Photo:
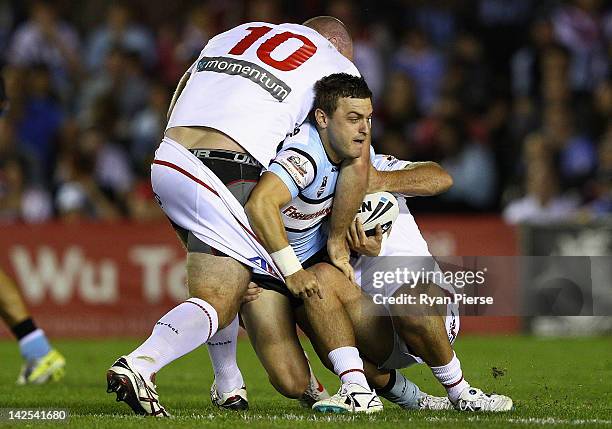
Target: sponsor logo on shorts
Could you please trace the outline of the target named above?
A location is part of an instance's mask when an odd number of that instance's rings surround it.
[[[248,79],[259,86],[281,103],[291,93],[291,88],[283,81],[268,71],[258,65],[251,62],[227,57],[204,57],[198,61],[197,68],[197,72],[207,71],[238,76]]]
[[[258,256],[250,258],[248,258],[248,260],[256,265],[257,267],[270,274],[276,276],[276,274],[273,268],[268,264],[266,260]]]

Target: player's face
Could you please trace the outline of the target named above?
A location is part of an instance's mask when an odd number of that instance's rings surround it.
[[[345,98],[341,98],[338,102],[337,108],[333,115],[329,118],[328,130],[329,140],[333,149],[340,158],[345,159],[351,159],[359,157],[362,152],[363,145],[367,143],[370,137],[372,109],[371,99]]]

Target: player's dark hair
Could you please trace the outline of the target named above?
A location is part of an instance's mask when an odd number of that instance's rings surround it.
[[[330,116],[335,112],[340,98],[372,99],[372,93],[363,77],[358,77],[344,73],[338,73],[327,76],[316,82],[314,87],[315,93],[315,98],[313,106],[313,110],[320,109]]]

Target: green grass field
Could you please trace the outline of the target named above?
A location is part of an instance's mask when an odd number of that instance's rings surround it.
[[[115,402],[114,395],[105,394],[105,371],[117,356],[132,350],[140,342],[125,340],[97,341],[54,341],[55,345],[68,359],[67,374],[63,382],[44,386],[17,387],[14,383],[21,363],[16,344],[10,341],[0,341],[0,408],[66,408],[71,414],[68,426],[83,428],[201,427],[232,428],[247,425],[251,428],[281,427],[286,428],[322,427],[379,428],[453,428],[464,427],[495,428],[548,426],[557,427],[612,427],[612,338],[540,339],[525,337],[460,337],[456,348],[461,359],[466,378],[473,384],[486,390],[508,394],[514,399],[516,410],[502,415],[481,414],[471,415],[454,412],[406,412],[387,402],[385,411],[375,416],[317,415],[300,408],[296,402],[283,398],[274,391],[248,342],[244,339],[239,345],[239,362],[247,383],[251,408],[247,413],[222,412],[211,405],[208,392],[212,379],[212,372],[206,350],[198,350],[170,365],[158,374],[157,383],[162,403],[175,417],[169,421],[134,416],[125,404]],[[425,391],[441,395],[443,390],[436,383],[427,367],[420,365],[404,372]],[[314,369],[330,391],[337,389],[338,383],[335,377],[317,364]],[[15,427],[42,427],[66,425],[48,422],[15,423]],[[501,369],[504,375],[493,377],[493,367]],[[11,425],[5,421],[0,426]]]

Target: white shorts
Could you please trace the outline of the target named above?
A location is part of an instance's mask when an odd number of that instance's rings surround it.
[[[379,257],[361,257],[352,262],[356,276],[356,280],[366,294],[373,296],[377,294],[387,297],[392,297],[404,283],[400,282],[385,283],[383,287],[375,287],[372,281],[376,272],[394,272],[397,268],[410,270],[416,272],[423,270],[430,271],[440,271],[439,267],[428,250],[427,244],[423,238],[412,215],[408,212],[399,215],[393,226],[389,237],[385,238],[383,248]],[[381,367],[391,369],[404,368],[414,364],[423,362],[421,358],[413,354],[394,328],[394,345],[393,350]],[[458,304],[448,304],[445,324],[449,342],[453,344],[458,334],[460,325]],[[454,290],[451,284],[443,283],[438,285],[448,293],[453,294]],[[385,302],[384,306],[388,313],[389,305]]]
[[[215,174],[190,152],[177,142],[165,137],[156,151],[151,171],[152,188],[158,199],[164,212],[173,223],[193,233],[195,237],[223,253],[252,268],[256,273],[267,274],[282,279],[270,256],[259,242],[251,228],[245,212],[242,206]]]

